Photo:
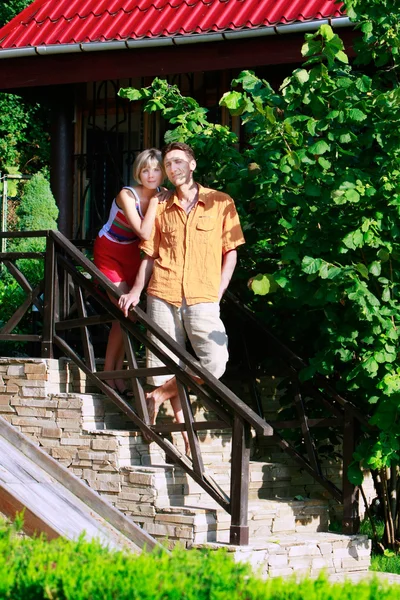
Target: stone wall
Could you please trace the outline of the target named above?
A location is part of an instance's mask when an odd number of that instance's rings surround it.
[[[139,432],[127,430],[129,423],[104,396],[88,392],[90,388],[82,374],[66,360],[42,359],[4,359],[0,360],[0,414],[24,434],[29,436],[53,457],[61,462],[151,534],[166,541],[169,546],[178,542],[189,547],[197,544],[228,540],[230,517],[209,500],[203,490],[180,469],[166,463],[164,454],[157,445],[145,443]],[[309,535],[327,526],[326,507],[316,501],[269,503],[261,500],[250,509],[249,523],[252,539],[258,539],[260,548],[252,548],[265,568],[264,574],[287,574],[300,558],[292,556],[291,544],[283,541],[284,532],[291,530],[293,535]],[[310,551],[304,567],[310,572],[323,563],[335,572],[342,570],[365,568],[368,553],[365,549],[365,537],[356,541],[336,540],[336,546],[330,542],[330,551],[319,549],[317,555]],[[220,486],[229,488],[230,433],[221,431],[199,433],[206,465],[213,466],[213,476]],[[266,467],[256,463],[251,473],[250,488],[253,501],[258,500],[263,485],[281,486],[287,486],[290,479],[288,467],[273,467],[268,481],[263,471]],[[181,434],[173,434],[175,445],[182,445]],[[342,549],[341,566],[335,549],[338,543]],[[264,541],[271,537],[278,536],[272,543]],[[245,556],[246,552],[240,549],[237,556]]]

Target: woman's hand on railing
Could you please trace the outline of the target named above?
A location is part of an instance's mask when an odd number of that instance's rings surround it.
[[[130,309],[134,307],[138,304],[140,300],[140,296],[141,292],[134,288],[132,288],[128,293],[120,296],[118,303],[118,305],[123,312],[125,317],[128,317],[128,313]]]

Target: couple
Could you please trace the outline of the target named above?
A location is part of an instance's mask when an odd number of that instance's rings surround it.
[[[152,202],[156,203],[156,215],[150,236],[142,236],[140,247],[145,254],[130,290],[120,297],[119,304],[126,317],[130,307],[138,304],[141,293],[147,284],[147,311],[149,316],[183,347],[187,336],[201,364],[219,379],[224,372],[228,358],[227,339],[224,326],[219,315],[219,302],[231,279],[237,260],[236,248],[245,242],[233,200],[226,194],[203,187],[195,182],[193,176],[196,166],[195,156],[191,147],[183,143],[173,142],[162,149],[162,160],[164,171],[175,189],[164,203],[150,198],[148,211],[152,209]],[[146,395],[153,424],[160,406],[166,400],[170,400],[177,422],[182,423],[184,419],[178,394],[175,377],[161,376],[150,379],[149,383],[158,387]],[[161,361],[150,352],[147,358],[148,367],[162,366]],[[185,451],[189,452],[187,435],[184,431]]]

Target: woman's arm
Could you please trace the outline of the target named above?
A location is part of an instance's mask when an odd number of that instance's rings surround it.
[[[141,218],[136,208],[136,199],[132,192],[126,189],[122,189],[116,199],[117,204],[123,211],[132,229],[138,237],[144,240],[148,240],[151,234],[155,219],[159,202],[157,195],[154,196],[150,199],[146,213],[143,220]]]
[[[154,259],[146,255],[142,260],[133,286],[129,292],[120,296],[118,303],[126,318],[128,315],[129,308],[136,306],[139,302],[141,293],[146,286],[151,276],[153,269]]]

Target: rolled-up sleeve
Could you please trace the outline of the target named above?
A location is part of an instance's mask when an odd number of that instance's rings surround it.
[[[245,241],[241,227],[239,217],[233,200],[230,197],[224,210],[223,228],[222,235],[222,248],[223,254],[232,250],[245,243]]]
[[[159,255],[160,233],[160,227],[158,218],[156,218],[152,231],[150,238],[147,240],[143,240],[140,244],[140,249],[147,255],[152,258],[156,259]]]

